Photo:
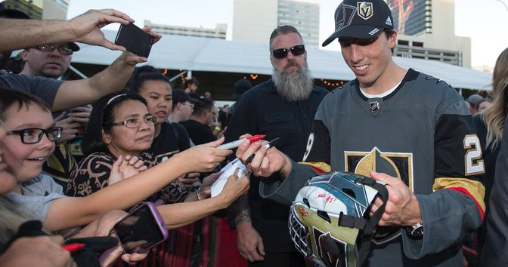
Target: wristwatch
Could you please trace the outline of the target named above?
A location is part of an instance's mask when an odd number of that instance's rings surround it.
[[[423,236],[424,232],[423,225],[420,223],[418,223],[412,226],[408,227],[405,228],[407,232],[407,234],[413,237],[419,237]]]

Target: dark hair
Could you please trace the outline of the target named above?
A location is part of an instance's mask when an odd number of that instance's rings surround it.
[[[286,35],[284,34],[294,33],[298,34],[300,38],[302,41],[303,43],[303,39],[301,35],[295,27],[288,25],[281,25],[283,26],[279,26],[273,30],[270,37],[269,44],[270,54],[272,50],[272,43],[275,38],[280,35]]]
[[[198,100],[200,101],[199,102],[195,103],[192,115],[197,116],[201,116],[205,111],[209,111],[214,107],[213,105],[213,101],[209,100],[211,99],[202,98]]]
[[[7,120],[4,116],[6,110],[10,108],[13,105],[17,104],[19,112],[25,106],[27,110],[33,103],[44,110],[50,112],[51,114],[51,110],[48,104],[41,99],[36,96],[19,91],[11,89],[6,87],[0,86],[0,118],[3,120]]]
[[[391,38],[389,37],[397,32],[393,29],[384,28],[383,31],[388,39]],[[394,52],[394,51],[395,47],[391,49],[392,55]]]
[[[130,94],[111,94],[101,98],[93,105],[93,109],[90,118],[83,136],[82,144],[82,148],[85,155],[88,155],[95,152],[101,152],[110,153],[106,145],[103,140],[103,133],[111,133],[112,128],[111,124],[115,122],[114,108],[124,101],[132,100],[141,101],[144,105],[148,105],[145,99],[138,95]]]
[[[170,86],[171,89],[171,87],[169,78],[156,70],[156,69],[151,66],[144,66],[136,69],[135,73],[132,75],[130,81],[129,80],[130,86],[130,91],[131,93],[139,95],[139,91],[140,89],[146,81],[163,81],[167,82]]]
[[[194,77],[186,79],[183,85],[183,89],[190,87],[188,86],[194,84],[196,84],[194,85],[199,86],[199,81],[195,78]]]

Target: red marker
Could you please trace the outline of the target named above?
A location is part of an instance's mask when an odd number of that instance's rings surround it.
[[[71,253],[76,252],[80,250],[86,246],[83,244],[70,244],[68,245],[61,246],[63,247],[61,248]]]
[[[228,149],[232,149],[238,147],[243,143],[248,140],[251,144],[252,143],[262,140],[265,136],[266,135],[256,135],[251,137],[243,139],[242,139],[225,144],[219,146],[218,149],[223,149],[227,150]]]

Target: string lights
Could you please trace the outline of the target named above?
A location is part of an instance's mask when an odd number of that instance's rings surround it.
[[[324,79],[321,79],[322,83],[326,85],[327,86],[336,88],[337,87],[341,86],[346,83],[343,81],[335,82],[337,83],[330,82]]]

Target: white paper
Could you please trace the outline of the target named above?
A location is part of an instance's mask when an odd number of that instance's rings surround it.
[[[238,158],[232,161],[223,168],[220,170],[223,172],[220,176],[214,183],[211,188],[211,197],[214,197],[221,193],[229,177],[234,174],[235,171],[238,167],[239,171],[238,174],[239,178],[240,178],[244,177],[247,173],[248,172],[245,166]]]

